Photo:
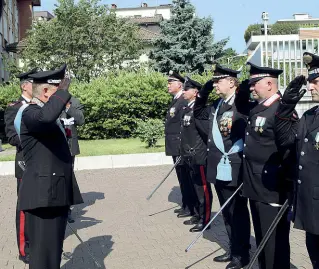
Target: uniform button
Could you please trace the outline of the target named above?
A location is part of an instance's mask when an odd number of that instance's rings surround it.
[[[301,155],[302,156],[306,155],[305,154],[302,150]]]
[[[249,132],[247,132],[246,135],[249,135]]]
[[[210,138],[208,141],[209,142],[211,142]]]
[[[299,183],[297,184],[301,184],[302,183],[301,180],[296,181]]]
[[[305,137],[304,142],[308,142],[308,139],[306,138]]]
[[[265,170],[264,173],[267,174],[267,170]]]
[[[246,144],[244,144],[244,147],[246,147]]]
[[[251,123],[249,120],[248,122],[249,126]]]
[[[302,170],[303,168],[300,164],[299,166],[299,170]]]
[[[56,175],[56,173],[53,173],[53,175]]]
[[[206,150],[209,151],[209,148]]]
[[[245,158],[245,155],[243,155],[243,158]]]

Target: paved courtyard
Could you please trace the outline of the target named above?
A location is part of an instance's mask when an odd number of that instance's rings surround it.
[[[87,252],[86,245],[90,248],[104,269],[181,269],[202,269],[207,268],[224,269],[227,264],[218,264],[213,262],[213,257],[223,253],[227,243],[227,238],[221,217],[216,220],[211,230],[205,232],[204,237],[199,240],[187,254],[184,250],[197,235],[188,231],[190,227],[183,225],[183,219],[178,219],[173,211],[178,205],[181,199],[176,177],[174,173],[171,175],[150,201],[145,200],[147,196],[166,174],[171,166],[159,166],[157,167],[93,170],[77,172],[77,177],[85,203],[74,208],[73,215],[76,220],[72,225],[85,242],[84,246],[67,228],[64,250],[69,258],[63,260],[61,269],[90,269],[97,268]],[[0,219],[0,269],[19,269],[28,268],[18,258],[15,236],[15,226],[16,182],[12,176],[0,177],[0,211],[2,215]],[[311,269],[312,267],[308,258],[304,241],[304,233],[296,230],[292,230],[291,237],[291,249],[292,253],[291,268],[302,268]],[[217,212],[219,205],[216,196],[214,194],[213,212]],[[254,246],[254,237],[252,233],[251,241]],[[253,245],[252,251],[256,250]]]

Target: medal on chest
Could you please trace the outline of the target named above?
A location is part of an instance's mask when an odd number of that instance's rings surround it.
[[[185,115],[183,118],[183,125],[185,126],[189,126],[190,124],[191,116],[189,115]]]
[[[170,117],[174,117],[175,115],[175,111],[176,111],[175,107],[171,107],[173,108],[170,108],[169,115],[170,113]]]
[[[255,128],[255,132],[263,133],[264,130],[263,127],[264,126],[266,122],[266,118],[264,117],[262,117],[258,116],[256,120]]]
[[[220,131],[224,136],[228,136],[226,135],[230,134],[232,126],[233,111],[229,111],[224,113],[223,114],[219,122],[220,127]]]

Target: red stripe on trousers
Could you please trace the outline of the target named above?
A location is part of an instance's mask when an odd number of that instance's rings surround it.
[[[23,211],[20,211],[19,218],[20,216],[19,229],[19,248],[21,256],[26,256],[25,251],[25,215]],[[21,179],[20,180],[21,182]]]
[[[203,186],[205,198],[206,215],[205,224],[207,224],[209,220],[210,206],[209,195],[207,187],[207,183],[204,168],[204,166],[200,166],[201,179],[202,179]]]

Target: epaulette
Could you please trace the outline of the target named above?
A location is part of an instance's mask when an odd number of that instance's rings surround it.
[[[270,106],[276,101],[280,99],[280,95],[276,93],[277,94],[275,94],[266,101],[263,105],[268,107]]]

